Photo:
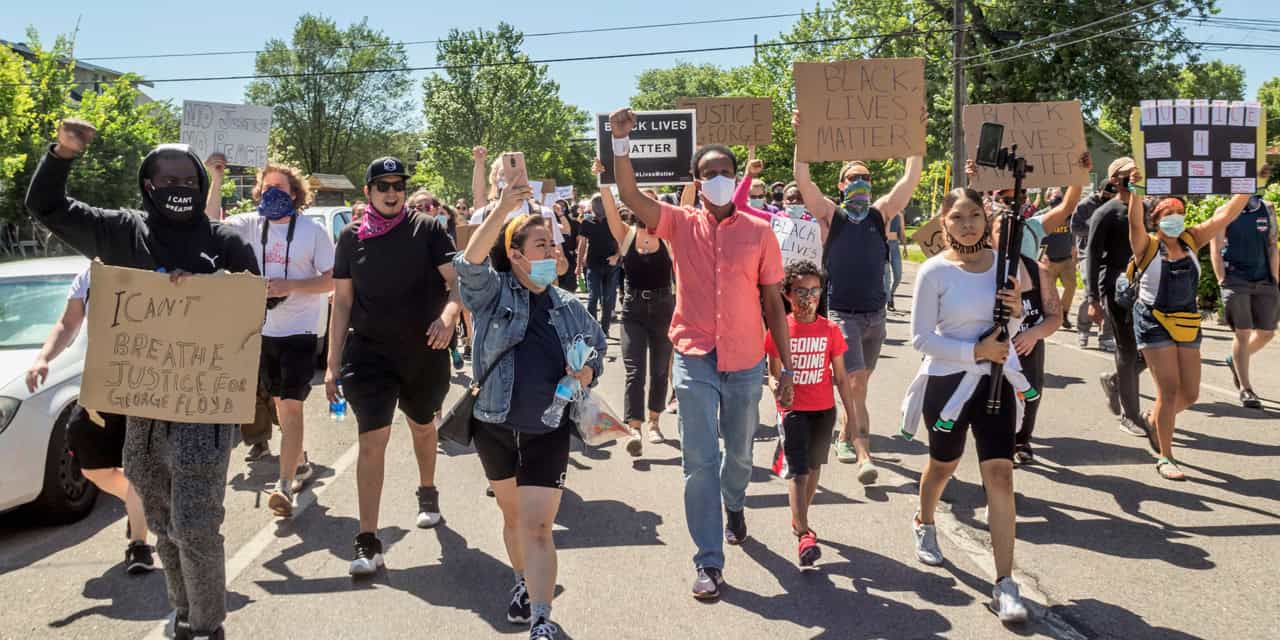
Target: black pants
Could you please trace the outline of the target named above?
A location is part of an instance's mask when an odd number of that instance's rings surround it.
[[[1114,327],[1113,334],[1116,345],[1114,356],[1116,371],[1115,381],[1122,407],[1122,415],[1141,424],[1141,415],[1139,401],[1139,386],[1138,377],[1146,367],[1138,352],[1131,311],[1118,306],[1112,297],[1108,296],[1103,300],[1107,323]]]
[[[668,334],[675,302],[670,292],[655,293],[647,299],[641,296],[647,292],[631,291],[625,296],[622,309],[622,327],[621,344],[625,369],[625,385],[624,420],[646,420],[645,385],[647,368],[649,386],[647,407],[649,411],[662,412],[666,406],[666,398],[673,347]]]
[[[1026,402],[1025,405],[1022,425],[1016,435],[1016,443],[1020,445],[1029,444],[1034,430],[1038,411],[1043,400],[1043,393],[1045,362],[1045,344],[1043,340],[1038,342],[1031,352],[1025,356],[1019,356],[1019,361],[1023,372],[1033,389],[1039,394],[1034,401]]]

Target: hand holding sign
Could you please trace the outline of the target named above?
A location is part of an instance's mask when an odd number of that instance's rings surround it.
[[[635,113],[631,108],[627,107],[616,110],[609,115],[609,122],[611,131],[614,138],[627,138],[635,127],[637,120]]]
[[[96,127],[87,121],[77,118],[66,118],[60,123],[57,133],[57,142],[53,149],[53,153],[57,156],[64,159],[71,159],[80,155],[95,138],[97,132]]]

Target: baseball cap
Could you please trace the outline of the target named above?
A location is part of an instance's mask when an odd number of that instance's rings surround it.
[[[1120,157],[1110,163],[1107,175],[1110,176],[1116,176],[1118,173],[1130,171],[1134,169],[1136,165],[1133,159],[1129,157]]]
[[[376,159],[371,162],[366,171],[365,178],[366,185],[370,184],[377,178],[389,176],[398,176],[407,179],[410,177],[406,167],[403,162],[396,158],[388,156]]]

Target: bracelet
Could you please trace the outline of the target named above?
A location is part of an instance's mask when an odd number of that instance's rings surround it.
[[[618,138],[614,137],[612,140],[612,144],[613,152],[615,157],[629,157],[630,143],[629,137]]]
[[[780,373],[780,376],[785,377],[794,377],[795,371],[791,369],[783,368]]]

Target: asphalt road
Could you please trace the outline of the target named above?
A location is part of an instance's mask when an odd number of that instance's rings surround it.
[[[688,597],[693,547],[685,528],[678,442],[646,446],[642,457],[631,458],[617,445],[573,453],[555,534],[561,568],[554,616],[571,638],[994,638],[1008,635],[1055,638],[1277,638],[1279,575],[1273,568],[1280,542],[1280,482],[1274,476],[1280,450],[1279,347],[1272,345],[1256,360],[1254,385],[1267,400],[1263,412],[1240,409],[1222,360],[1230,347],[1226,331],[1209,326],[1204,344],[1204,384],[1199,403],[1183,416],[1176,439],[1187,483],[1159,479],[1144,440],[1123,433],[1105,407],[1096,378],[1111,363],[1108,354],[1076,348],[1074,334],[1059,332],[1048,349],[1048,381],[1036,441],[1039,463],[1015,473],[1018,510],[1017,576],[1033,606],[1033,621],[1022,629],[1004,629],[986,608],[992,574],[976,463],[970,446],[939,519],[947,565],[934,569],[915,562],[909,525],[926,447],[896,438],[899,402],[919,359],[908,343],[908,314],[891,314],[888,346],[872,384],[873,448],[882,472],[877,485],[860,486],[852,468],[831,461],[810,519],[823,541],[819,570],[801,573],[796,566],[784,484],[767,471],[775,444],[774,413],[766,393],[747,504],[750,541],[728,551],[724,600],[706,605]],[[243,446],[233,451],[223,531],[227,541],[229,637],[519,637],[528,631],[504,621],[510,577],[500,536],[501,514],[483,493],[485,481],[474,453],[449,449],[440,458],[437,482],[447,523],[434,531],[414,528],[416,471],[407,430],[398,420],[389,450],[381,533],[389,568],[370,580],[354,581],[346,574],[356,527],[354,422],[332,423],[318,387],[308,405],[307,449],[319,472],[295,519],[279,522],[266,508],[266,493],[277,472],[275,459],[246,464]],[[160,638],[167,613],[162,574],[128,577],[120,567],[125,542],[122,504],[103,497],[89,517],[71,526],[34,529],[12,515],[0,519],[0,638]],[[622,363],[609,361],[600,389],[615,408],[622,405]],[[907,309],[914,265],[909,265],[897,307]],[[676,437],[676,416],[665,415],[664,432]],[[1150,379],[1143,379],[1145,402],[1150,402]]]

